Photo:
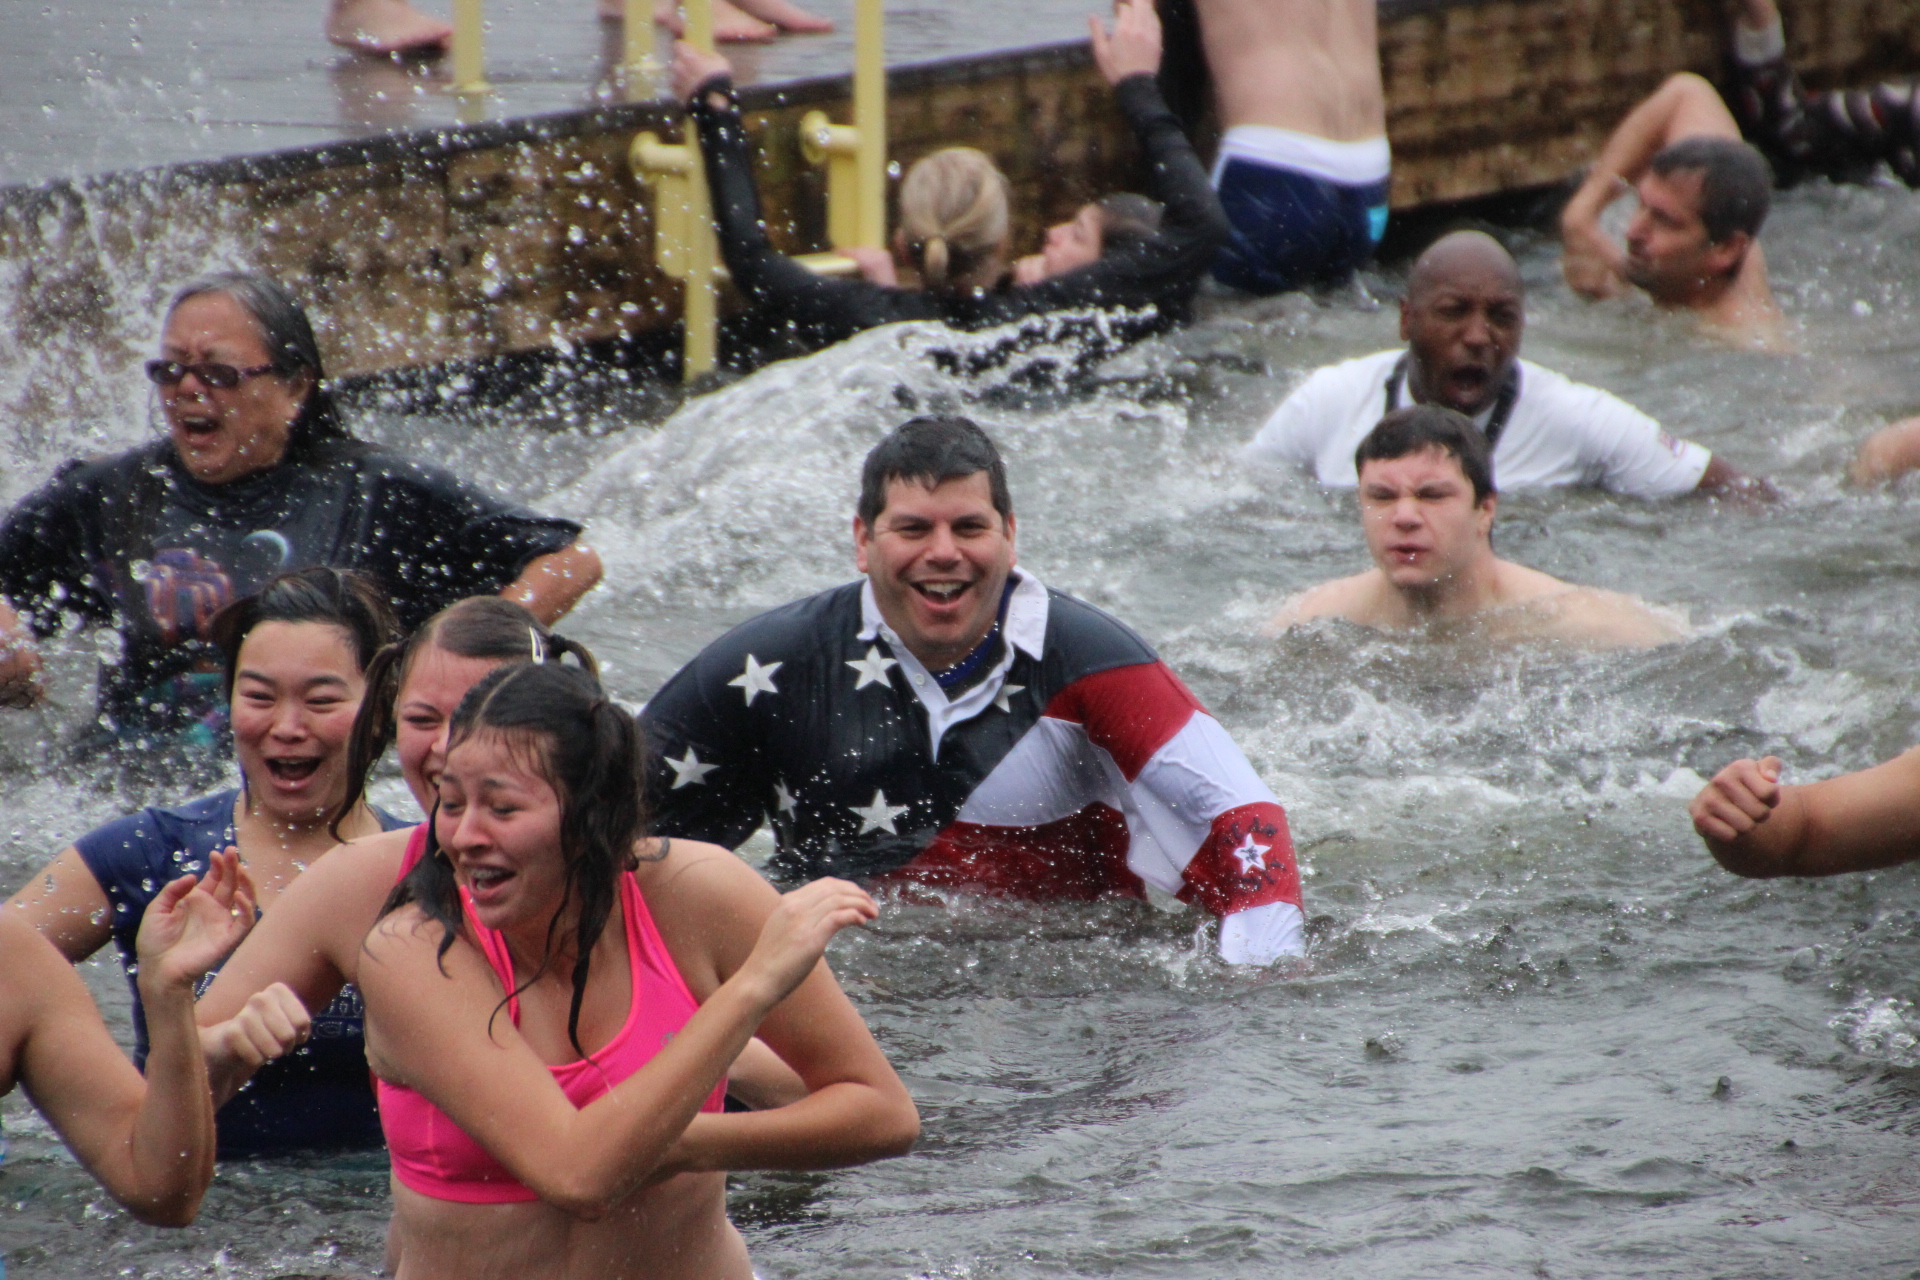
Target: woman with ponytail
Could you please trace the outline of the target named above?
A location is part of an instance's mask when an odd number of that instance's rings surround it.
[[[1137,196],[1089,203],[1070,220],[1049,229],[1042,250],[1010,265],[1007,181],[984,155],[970,148],[948,148],[920,159],[908,170],[900,191],[899,227],[891,256],[875,249],[842,249],[860,264],[863,280],[824,278],[772,248],[761,214],[744,124],[725,58],[679,43],[673,68],[674,91],[689,107],[698,127],[720,247],[735,285],[764,317],[776,341],[815,350],[869,328],[905,320],[938,320],[969,330],[1063,312],[1123,312],[1094,328],[1107,346],[1184,321],[1197,283],[1231,232],[1205,171],[1155,82],[1162,45],[1152,0],[1118,0],[1112,34],[1096,19],[1091,22],[1093,55],[1140,142],[1159,204]],[[918,288],[899,287],[902,270],[917,278]]]
[[[403,1280],[448,1277],[752,1280],[744,1243],[725,1217],[725,1170],[833,1168],[906,1152],[919,1133],[912,1102],[821,958],[834,933],[875,917],[874,902],[854,884],[823,878],[783,897],[732,853],[714,846],[646,836],[643,742],[637,725],[585,671],[550,662],[497,669],[469,691],[455,715],[423,854],[394,892],[358,966],[394,1175],[388,1270]],[[726,1072],[757,1030],[809,1084],[805,1099],[771,1111],[726,1115],[720,1106]]]
[[[419,856],[427,834],[425,826],[404,826],[365,836],[352,817],[363,806],[368,777],[390,746],[396,746],[402,776],[421,810],[431,813],[453,713],[472,686],[500,666],[529,661],[566,661],[593,674],[597,664],[585,648],[550,631],[521,606],[498,596],[467,598],[437,613],[407,637],[384,645],[366,663],[366,690],[343,744],[343,786],[326,818],[334,839],[345,840],[308,865],[229,961],[198,1003],[196,1015],[208,1043],[217,1096],[231,1096],[254,1065],[254,1045],[269,1045],[344,998],[359,1008],[353,986],[363,940],[395,884]],[[365,1144],[379,1141],[369,1105]]]

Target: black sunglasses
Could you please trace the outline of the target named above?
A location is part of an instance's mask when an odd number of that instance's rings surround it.
[[[151,381],[161,386],[177,386],[189,372],[197,377],[206,387],[218,389],[229,389],[239,385],[243,380],[270,372],[274,367],[271,363],[245,369],[222,363],[208,362],[189,364],[167,360],[150,360],[145,365],[145,372]]]

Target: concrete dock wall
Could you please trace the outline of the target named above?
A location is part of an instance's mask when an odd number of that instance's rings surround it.
[[[679,289],[653,269],[647,195],[624,163],[629,138],[640,128],[678,134],[671,106],[656,102],[422,133],[0,193],[0,258],[12,272],[16,321],[35,343],[76,351],[133,340],[109,322],[131,281],[162,293],[216,244],[224,260],[266,268],[292,283],[315,308],[332,373],[343,375],[482,358],[657,329],[677,319]],[[1553,183],[1583,165],[1621,114],[1675,70],[1717,74],[1722,60],[1720,0],[1382,0],[1381,46],[1395,164],[1392,202],[1401,208]],[[1096,193],[1139,185],[1135,149],[1082,45],[1061,45],[896,69],[890,73],[891,154],[902,167],[941,145],[973,144],[998,157],[1016,191],[1016,244],[1035,245],[1041,228]],[[1792,57],[1812,85],[1857,84],[1920,71],[1920,0],[1784,0]],[[744,93],[772,238],[795,253],[824,247],[822,181],[799,157],[798,118],[817,105],[846,118],[849,82],[834,78],[751,88]],[[34,404],[10,406],[58,414],[43,388]]]

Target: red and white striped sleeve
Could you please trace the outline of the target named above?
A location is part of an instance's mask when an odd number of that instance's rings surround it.
[[[1075,681],[1052,698],[1044,715],[1082,725],[1090,741],[1110,756],[1125,779],[1131,804],[1128,867],[1144,881],[1220,916],[1220,955],[1233,963],[1265,963],[1304,951],[1302,893],[1285,811],[1228,734],[1163,662],[1156,661],[1116,667]]]

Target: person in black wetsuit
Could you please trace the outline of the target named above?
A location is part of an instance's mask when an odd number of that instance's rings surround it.
[[[1741,0],[1736,7],[1728,103],[1744,136],[1766,154],[1783,186],[1810,176],[1824,176],[1834,181],[1861,181],[1882,161],[1908,186],[1920,186],[1920,92],[1913,83],[1883,84],[1868,90],[1833,90],[1811,95],[1803,88],[1788,61],[1780,14],[1774,0]]]
[[[267,277],[230,272],[190,283],[173,298],[163,329],[160,358],[147,363],[169,428],[168,437],[115,456],[68,463],[0,521],[0,702],[28,703],[40,696],[35,644],[72,624],[115,627],[124,641],[120,659],[101,672],[100,717],[90,744],[217,750],[224,731],[224,702],[207,626],[220,608],[286,570],[321,564],[367,570],[391,595],[400,621],[409,628],[460,597],[498,592],[524,604],[546,621],[559,616],[599,580],[600,564],[575,522],[539,515],[446,472],[352,439],[338,418],[309,320],[288,291]]]
[[[208,869],[215,854],[237,847],[262,910],[271,915],[283,891],[337,843],[404,825],[359,797],[332,825],[350,790],[349,738],[362,700],[368,663],[393,637],[393,617],[377,588],[364,575],[317,566],[275,578],[260,594],[237,601],[218,614],[209,628],[223,655],[241,786],[172,805],[151,805],[82,835],[31,877],[5,905],[6,915],[33,925],[70,961],[79,963],[110,942],[117,948],[134,994],[135,1061],[144,1064],[151,1043],[137,975],[136,939],[148,907],[170,881]],[[303,1147],[377,1145],[379,1132],[364,1054],[360,998],[350,986],[311,1017],[312,1039],[304,1050],[266,1065],[217,1116],[220,1151],[230,1155]],[[261,1012],[234,1034],[264,1023],[277,1044],[298,1036],[308,1019],[292,993],[283,986],[256,996]],[[218,1096],[225,1096],[220,1076],[259,1063],[224,1027],[204,1032]],[[352,780],[352,796],[364,796],[362,778]]]
[[[697,123],[712,198],[719,245],[737,288],[806,349],[819,349],[866,329],[898,321],[939,320],[963,329],[979,329],[1034,316],[1093,309],[1131,313],[1123,341],[1184,320],[1194,288],[1230,232],[1224,214],[1196,155],[1154,82],[1160,54],[1159,24],[1149,0],[1120,0],[1112,37],[1094,21],[1094,56],[1142,143],[1157,194],[1165,206],[1156,228],[1123,206],[1093,206],[1051,234],[1049,249],[993,282],[957,277],[960,287],[908,289],[867,280],[824,279],[772,248],[765,233],[744,130],[725,59],[680,44],[673,79]]]

